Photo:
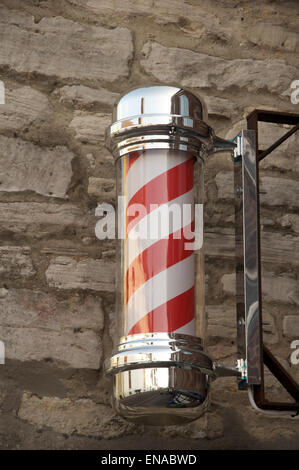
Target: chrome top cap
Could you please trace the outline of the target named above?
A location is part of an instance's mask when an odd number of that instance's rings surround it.
[[[106,146],[113,154],[116,159],[132,151],[142,151],[146,149],[166,149],[186,151],[197,157],[205,154],[222,151],[231,151],[236,145],[216,137],[211,127],[205,122],[206,116],[205,106],[202,100],[187,90],[170,86],[149,86],[132,90],[121,97],[114,106],[113,115],[113,123],[108,129],[106,135]]]
[[[170,86],[149,86],[132,90],[121,97],[114,107],[113,114],[113,122],[125,119],[129,119],[136,116],[149,115],[171,115],[189,117],[196,120],[205,120],[204,104],[200,99],[188,91],[183,89]]]
[[[106,144],[116,159],[129,152],[138,150],[166,148],[192,152],[196,157],[203,143],[207,148],[212,146],[212,129],[204,122],[205,108],[203,101],[188,91],[180,88],[169,86],[149,86],[129,91],[118,100],[113,109],[113,123],[107,131]]]

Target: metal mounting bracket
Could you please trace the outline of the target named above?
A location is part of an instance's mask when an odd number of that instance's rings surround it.
[[[241,135],[236,137],[235,141],[237,145],[234,154],[235,217],[236,267],[236,304],[237,326],[237,345],[239,357],[246,357],[247,367],[247,376],[246,380],[251,404],[259,411],[270,414],[293,416],[299,414],[299,386],[275,358],[269,350],[263,343],[261,288],[260,224],[259,183],[259,162],[299,129],[299,115],[259,110],[255,110],[247,117],[248,129],[242,131]],[[295,126],[267,149],[262,151],[258,147],[258,121],[291,124]],[[265,398],[264,379],[264,364],[295,400],[295,403],[278,403],[270,402]],[[239,380],[239,388],[244,388],[244,380]]]

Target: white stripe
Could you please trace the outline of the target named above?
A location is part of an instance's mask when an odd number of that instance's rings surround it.
[[[153,179],[158,176],[177,166],[190,158],[187,154],[183,152],[174,154],[167,151],[165,152],[147,152],[136,160],[130,168],[127,174],[126,184],[127,204],[128,204],[130,200],[137,192],[141,188]]]
[[[181,327],[176,330],[172,331],[175,333],[185,334],[190,335],[195,335],[195,318],[188,323]]]
[[[127,304],[127,334],[132,327],[148,313],[167,302],[168,301],[190,289],[194,284],[194,253],[187,258],[163,271],[151,278],[137,289],[130,298]]]
[[[194,217],[193,211],[194,205],[194,201],[193,188],[190,191],[164,204],[153,210],[139,221],[129,232],[126,245],[127,249],[127,268],[139,254],[162,238],[167,238],[170,234],[175,232],[181,228],[190,224]],[[171,206],[175,204],[178,205],[181,211],[181,216],[173,217],[173,223],[170,228],[169,215],[171,212]],[[150,238],[147,232],[157,227],[157,221],[159,221],[159,216],[161,223],[157,230],[158,230],[157,237]],[[183,204],[192,204],[192,210],[186,210],[183,218]]]

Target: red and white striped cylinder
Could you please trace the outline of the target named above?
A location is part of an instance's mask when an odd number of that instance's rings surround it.
[[[194,156],[187,152],[166,149],[154,150],[149,149],[125,155],[120,161],[122,168],[124,200],[123,209],[124,231],[123,252],[124,306],[123,310],[124,320],[124,336],[142,333],[172,332],[195,335],[194,311],[195,273],[194,253],[188,246],[193,241],[194,219],[194,192],[193,188]]]
[[[115,105],[112,124],[108,130],[106,142],[116,161],[117,170],[118,220],[117,285],[117,324],[120,340],[111,357],[105,361],[105,371],[113,377],[113,402],[117,411],[125,418],[138,423],[161,424],[177,424],[194,420],[206,410],[209,402],[209,383],[214,370],[212,361],[203,350],[202,339],[196,337],[199,323],[204,324],[204,274],[202,253],[195,254],[193,247],[195,222],[194,215],[195,202],[201,202],[195,197],[202,191],[201,166],[205,152],[213,147],[214,139],[213,131],[205,122],[205,109],[201,100],[189,92],[179,88],[163,86],[153,86],[133,90],[121,97]]]

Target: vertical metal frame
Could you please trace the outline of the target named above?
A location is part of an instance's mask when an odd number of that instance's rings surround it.
[[[262,380],[262,365],[260,359],[262,355],[261,294],[259,262],[260,264],[259,221],[259,184],[257,175],[256,152],[256,134],[254,130],[242,130],[242,169],[243,191],[243,205],[244,209],[243,216],[244,263],[244,277],[245,311],[247,374],[247,382],[249,385],[260,384]]]
[[[241,158],[236,158],[234,174],[235,180],[236,266],[237,313],[238,351],[239,357],[245,358],[244,351],[246,349],[247,369],[247,383],[250,389],[251,401],[255,408],[264,411],[287,412],[299,414],[299,386],[275,358],[269,350],[263,343],[262,318],[261,285],[260,227],[259,182],[259,162],[299,129],[299,115],[261,110],[254,110],[247,118],[247,130],[243,130],[241,141]],[[265,150],[258,150],[258,121],[287,124],[294,125],[291,130]],[[264,364],[295,400],[295,403],[280,403],[270,402],[265,398],[264,377]],[[243,204],[243,226],[241,226],[241,218],[242,202]],[[242,263],[241,252],[242,246],[244,251],[244,258]],[[242,288],[241,279],[244,275],[244,284]],[[243,231],[243,246],[241,239]],[[241,200],[240,193],[244,193]],[[240,185],[242,173],[242,186]]]

